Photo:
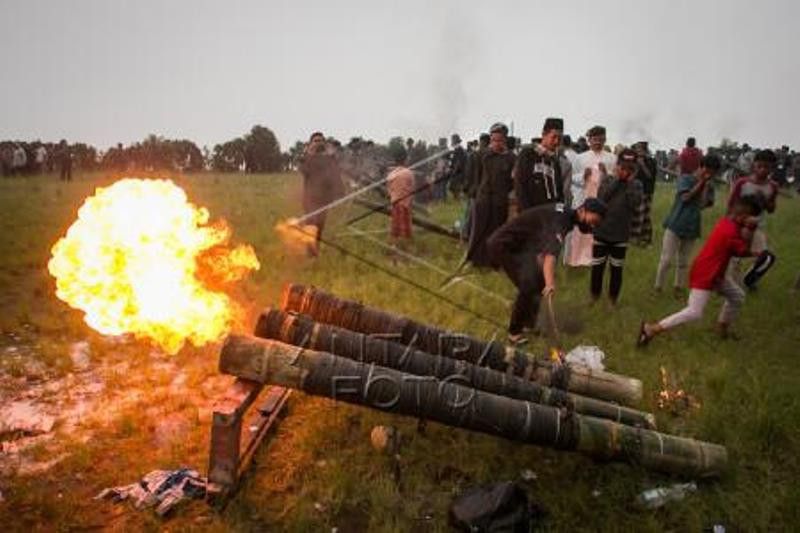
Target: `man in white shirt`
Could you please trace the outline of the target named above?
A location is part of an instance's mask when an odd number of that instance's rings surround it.
[[[602,126],[593,126],[587,133],[590,150],[577,155],[573,167],[571,190],[573,208],[580,205],[588,198],[596,198],[600,182],[606,175],[614,173],[616,164],[615,155],[605,150],[606,136],[606,129]],[[584,234],[580,232],[573,231],[565,238],[568,244],[564,256],[564,263],[570,266],[590,266],[592,261],[592,254],[593,238],[591,234]]]

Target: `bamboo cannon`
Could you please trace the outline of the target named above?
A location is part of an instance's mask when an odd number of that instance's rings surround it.
[[[419,376],[431,376],[443,381],[452,382],[498,395],[566,409],[579,413],[612,420],[626,425],[655,429],[655,420],[653,414],[540,385],[534,382],[464,361],[431,354],[392,341],[383,336],[366,335],[326,324],[317,323],[308,317],[275,309],[269,309],[260,315],[254,332],[257,337],[272,339],[304,348],[321,351],[365,363],[393,369]]]
[[[408,318],[365,306],[357,302],[343,299],[317,289],[297,284],[287,284],[283,296],[282,309],[307,315],[316,321],[364,334],[394,334],[405,346],[412,346],[422,351],[484,366],[537,382],[541,385],[565,390],[586,396],[627,405],[634,405],[642,399],[642,383],[638,379],[580,366],[553,362],[548,358],[541,358],[497,341],[485,341],[413,321]]]
[[[395,370],[253,336],[230,335],[221,349],[219,368],[221,372],[260,383],[294,388],[308,393],[392,413],[422,418],[453,426],[526,443],[579,452],[594,458],[627,462],[657,471],[695,477],[719,476],[727,464],[727,452],[723,446],[624,425],[607,420],[571,413],[566,410],[488,393],[430,377],[416,376]]]

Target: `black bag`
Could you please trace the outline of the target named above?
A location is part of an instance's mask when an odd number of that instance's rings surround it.
[[[495,484],[476,487],[469,489],[456,498],[450,508],[450,522],[453,527],[460,531],[475,533],[493,532],[527,533],[531,531],[531,522],[533,515],[525,490],[513,482],[504,482]]]

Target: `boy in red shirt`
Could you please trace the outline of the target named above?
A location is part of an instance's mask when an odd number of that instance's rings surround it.
[[[700,319],[712,293],[717,291],[725,300],[721,310],[717,325],[720,335],[725,339],[729,334],[729,328],[744,300],[745,294],[742,288],[725,274],[731,257],[743,257],[757,255],[750,251],[750,242],[763,208],[761,200],[754,196],[744,196],[738,199],[728,215],[719,220],[692,265],[689,278],[690,292],[687,305],[684,309],[655,323],[642,322],[637,343],[640,346],[644,346],[656,335],[684,323]]]

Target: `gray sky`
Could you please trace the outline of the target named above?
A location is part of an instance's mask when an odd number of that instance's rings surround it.
[[[568,133],[579,134],[595,123],[607,125],[611,143],[648,139],[657,144],[680,145],[690,133],[704,146],[726,136],[760,145],[800,144],[800,118],[796,95],[800,93],[800,0],[714,0],[494,1],[244,1],[0,0],[0,47],[4,57],[0,87],[0,139],[83,140],[104,149],[118,141],[130,143],[153,133],[211,145],[244,133],[256,122],[272,128],[284,148],[318,128],[343,140],[358,134],[383,142],[395,134],[434,140],[455,130],[472,137],[496,120],[514,121],[515,134],[527,139],[537,134],[546,115],[564,116]]]

